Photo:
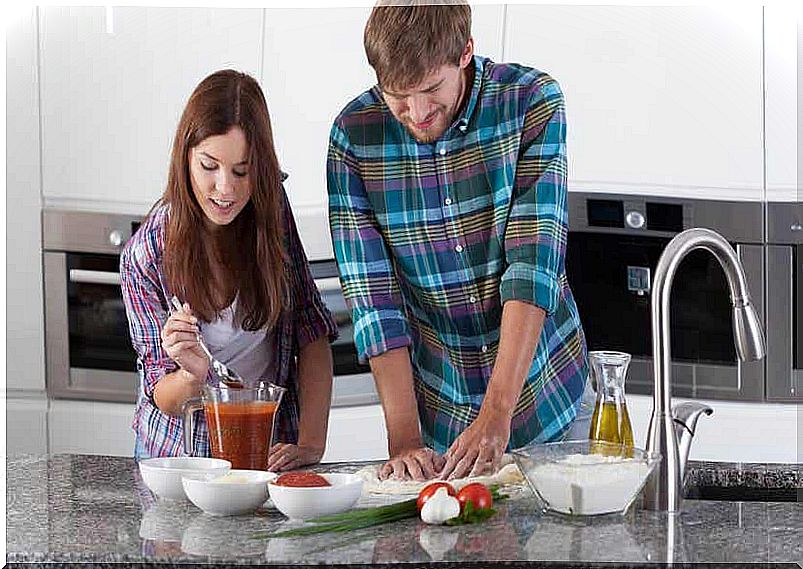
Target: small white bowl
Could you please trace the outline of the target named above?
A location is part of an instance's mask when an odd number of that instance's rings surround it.
[[[272,483],[268,484],[271,499],[276,508],[289,518],[303,520],[343,512],[351,508],[358,500],[362,493],[363,479],[355,474],[331,473],[320,474],[330,482],[331,486],[319,487],[294,487],[277,485]]]
[[[268,490],[268,482],[277,478],[277,474],[264,471],[234,469],[222,476],[201,478],[194,476],[186,476],[182,478],[183,488],[190,501],[205,512],[214,516],[229,516],[246,514],[254,511],[267,501],[269,495]]]
[[[182,500],[187,500],[182,484],[182,476],[221,476],[231,470],[231,464],[228,460],[202,457],[160,457],[145,459],[139,462],[140,473],[147,487],[158,496],[163,499]]]

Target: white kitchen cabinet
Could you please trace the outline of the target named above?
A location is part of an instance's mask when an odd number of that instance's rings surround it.
[[[6,237],[13,246],[6,247],[6,317],[7,351],[6,384],[8,388],[43,392],[45,388],[44,341],[44,320],[41,253],[42,248],[39,127],[36,27],[36,8],[19,10],[7,23],[6,50],[6,204]]]
[[[262,76],[271,117],[276,147],[282,167],[290,176],[285,184],[308,256],[314,259],[333,258],[328,227],[326,177],[325,165],[329,134],[333,120],[347,103],[375,84],[376,78],[372,68],[368,65],[363,46],[363,30],[372,7],[355,8],[267,9],[265,14],[264,49]],[[473,7],[473,33],[478,53],[497,59],[501,56],[503,6],[483,5]]]
[[[3,403],[6,413],[6,452],[9,456],[21,453],[40,455],[48,452],[47,414],[48,408],[48,402],[45,392],[23,392],[12,390],[8,390],[5,395]]]
[[[381,405],[370,405],[332,408],[330,412],[327,437],[327,447],[321,462],[360,461],[388,460],[387,441],[387,432]]]
[[[134,404],[104,403],[100,402],[71,400],[51,400],[48,416],[49,448],[51,454],[63,453],[108,455],[115,456],[133,456],[135,436],[131,426],[135,408]]]
[[[672,406],[685,402],[705,403],[715,411],[711,416],[702,416],[697,423],[688,460],[723,462],[765,463],[800,463],[803,449],[803,437],[800,432],[799,418],[803,412],[803,405],[722,401],[673,398]],[[628,409],[633,429],[635,446],[645,449],[647,431],[653,407],[653,397],[640,395],[627,395]]]
[[[798,139],[800,130],[799,113],[801,103],[799,97],[799,82],[803,77],[803,9],[779,3],[771,3],[764,7],[765,51],[766,126],[766,160],[767,200],[780,202],[803,201],[803,190],[798,185]]]
[[[570,190],[599,191],[720,199],[762,200],[762,10],[759,4],[708,6],[560,6],[516,4],[507,7],[504,59],[533,66],[552,74],[562,85],[567,105]]]
[[[261,39],[262,10],[256,9],[173,8],[139,7],[65,7],[49,6],[40,8],[41,96],[43,193],[47,204],[97,207],[105,203],[110,210],[121,204],[151,205],[164,191],[173,135],[185,103],[195,86],[207,75],[222,68],[233,68],[258,76]]]

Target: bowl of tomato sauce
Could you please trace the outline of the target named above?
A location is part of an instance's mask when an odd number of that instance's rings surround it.
[[[282,474],[268,484],[270,498],[276,508],[290,519],[307,519],[344,512],[354,506],[362,494],[363,479],[357,475],[340,473],[317,473],[306,471],[297,471]]]

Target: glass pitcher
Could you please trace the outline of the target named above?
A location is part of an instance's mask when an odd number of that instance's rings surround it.
[[[596,401],[590,428],[589,439],[609,442],[633,447],[633,434],[625,399],[624,384],[628,368],[631,358],[630,354],[612,351],[593,351],[588,353],[592,379],[596,392]]]
[[[184,418],[184,450],[187,455],[193,455],[194,414],[202,409],[205,414],[212,457],[230,460],[233,469],[267,470],[268,454],[272,441],[276,413],[286,389],[268,382],[261,381],[253,387],[237,388],[228,388],[222,384],[217,387],[204,385],[202,397],[191,399],[184,403],[182,410]]]

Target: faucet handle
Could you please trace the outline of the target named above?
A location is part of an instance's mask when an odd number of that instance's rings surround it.
[[[708,405],[696,402],[683,402],[673,407],[672,412],[673,420],[676,425],[688,431],[690,435],[694,435],[696,423],[700,416],[704,413],[709,416],[713,414],[713,409]]]
[[[710,415],[713,414],[713,410],[710,406],[696,402],[684,402],[673,407],[672,413],[678,447],[680,482],[682,488],[685,477],[685,473],[691,444],[695,434],[695,428],[697,421],[702,414]]]

